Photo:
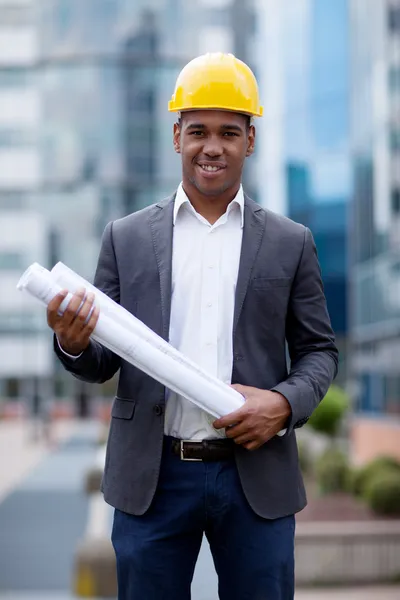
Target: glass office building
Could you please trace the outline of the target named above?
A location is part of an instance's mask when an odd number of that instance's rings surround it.
[[[238,3],[234,0],[202,1],[196,5],[180,0],[84,0],[44,0],[40,4],[38,16],[40,35],[40,66],[44,119],[41,151],[46,210],[54,216],[54,258],[68,259],[71,268],[78,268],[84,276],[91,276],[99,248],[99,236],[108,221],[148,205],[173,192],[180,179],[180,164],[172,149],[172,127],[174,116],[167,113],[167,106],[177,74],[185,63],[200,53],[210,50],[235,51],[246,31],[237,27],[237,16],[233,18],[235,4],[242,16],[247,3]]]
[[[46,231],[38,237],[46,242],[40,252],[35,248],[26,253],[23,267],[36,260],[49,268],[60,260],[89,280],[93,278],[100,245],[100,237],[107,222],[160,200],[173,192],[180,180],[180,162],[172,147],[172,128],[175,117],[166,110],[179,71],[191,58],[208,51],[230,51],[247,61],[251,55],[254,25],[252,2],[243,0],[200,0],[196,3],[179,0],[44,0],[31,1],[30,13],[19,11],[19,18],[28,19],[36,40],[34,63],[29,62],[27,76],[34,81],[36,100],[36,114],[35,162],[15,167],[16,179],[31,175],[34,193],[24,194],[22,211],[34,210]],[[76,382],[64,373],[57,361],[52,361],[50,371],[56,373],[56,393],[61,396],[72,396]],[[0,104],[2,87],[23,79],[19,72],[3,73],[0,66]],[[12,144],[22,143],[32,132],[23,130],[12,134]],[[0,18],[0,55],[8,43],[1,33],[5,20]],[[2,140],[8,140],[9,133],[0,128],[0,168]],[[14,52],[22,52],[19,37],[12,45]],[[7,19],[16,19],[17,11],[12,12],[9,1]],[[0,205],[8,201],[0,189]],[[47,346],[51,356],[51,339],[46,339]],[[18,324],[19,330],[25,332],[23,324]]]
[[[46,332],[47,328],[41,308],[17,291],[16,285],[24,269],[35,260],[39,262],[46,260],[47,254],[48,233],[46,222],[39,208],[40,156],[38,142],[41,114],[41,105],[34,66],[37,59],[37,43],[34,0],[1,0],[0,5],[0,357],[0,413],[2,409],[2,398],[31,395],[38,379],[46,380],[52,369],[52,359]]]
[[[351,253],[351,313],[352,373],[355,385],[359,418],[356,427],[358,444],[357,451],[363,459],[367,446],[371,449],[371,439],[385,438],[387,444],[393,437],[393,447],[400,456],[400,320],[400,57],[400,0],[383,0],[379,3],[372,0],[351,0],[352,42],[352,137],[354,192],[350,241]],[[372,426],[384,435],[370,437]]]
[[[265,106],[265,117],[259,121],[258,183],[259,187],[259,201],[265,206],[284,214],[310,228],[315,238],[322,270],[329,311],[341,350],[342,362],[346,354],[347,316],[347,217],[352,184],[349,141],[350,137],[348,112],[349,96],[349,17],[347,0],[296,0],[278,3],[272,0],[259,3],[258,36],[258,66],[261,90]],[[339,375],[345,377],[343,364]]]

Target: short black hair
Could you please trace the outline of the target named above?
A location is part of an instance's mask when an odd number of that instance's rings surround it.
[[[252,117],[249,115],[244,114],[241,116],[244,116],[246,120],[246,130],[248,131],[252,123],[251,124]],[[182,115],[180,115],[177,120],[177,123],[180,128],[182,124]]]

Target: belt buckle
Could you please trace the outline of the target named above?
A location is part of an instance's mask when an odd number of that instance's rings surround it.
[[[202,459],[200,458],[186,458],[184,455],[184,443],[192,441],[190,440],[180,440],[180,458],[182,461],[195,462],[202,462]]]

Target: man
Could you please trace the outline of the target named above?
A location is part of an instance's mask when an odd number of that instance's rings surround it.
[[[231,55],[209,54],[191,61],[179,75],[169,109],[178,113],[173,135],[174,147],[182,159],[182,182],[173,197],[112,223],[105,228],[94,284],[198,364],[240,391],[246,400],[242,409],[217,420],[163,386],[89,338],[99,317],[90,294],[84,300],[84,289],[73,297],[63,318],[56,315],[63,293],[48,306],[48,321],[55,333],[55,351],[66,369],[83,381],[103,383],[120,370],[117,396],[114,400],[102,488],[106,501],[115,507],[112,541],[116,552],[120,600],[189,600],[191,582],[204,531],[207,535],[219,580],[220,600],[292,600],[294,596],[294,514],[305,506],[306,499],[299,467],[294,429],[304,424],[327,390],[337,372],[337,351],[326,307],[314,242],[309,229],[263,209],[245,195],[240,182],[245,159],[253,153],[256,138],[252,116],[261,116],[256,79],[248,67]],[[286,344],[292,361],[287,369]],[[286,428],[284,436],[275,435]]]

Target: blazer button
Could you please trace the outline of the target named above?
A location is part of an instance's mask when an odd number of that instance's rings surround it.
[[[157,416],[161,416],[163,413],[163,406],[158,404],[154,406],[154,411]]]

